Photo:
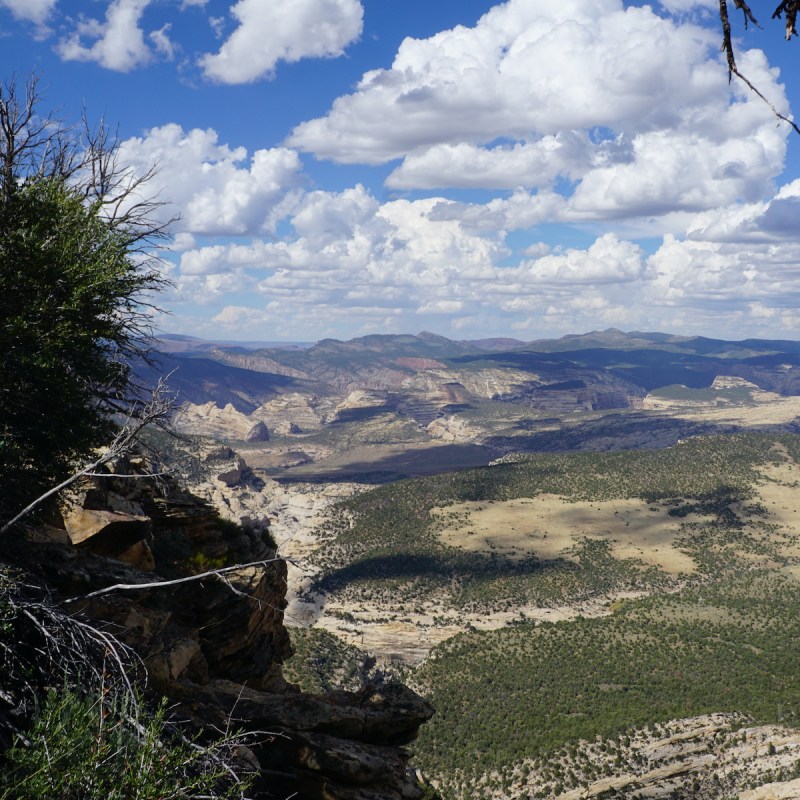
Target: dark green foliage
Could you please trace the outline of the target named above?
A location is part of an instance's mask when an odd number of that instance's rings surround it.
[[[0,768],[0,800],[168,800],[172,798],[242,798],[248,784],[237,779],[222,760],[220,746],[205,747],[195,742],[181,741],[168,729],[164,702],[150,715],[140,717],[137,708],[123,700],[86,697],[74,691],[49,691],[30,731],[6,755],[6,768]]]
[[[696,403],[704,402],[711,403],[721,399],[736,404],[753,404],[752,389],[746,386],[739,386],[721,389],[710,388],[706,389],[690,389],[685,386],[675,384],[655,389],[650,393],[654,397]]]
[[[538,756],[543,758],[568,744],[614,736],[632,728],[705,713],[726,711],[742,713],[757,721],[800,725],[800,667],[795,644],[800,636],[800,607],[797,582],[766,571],[719,586],[628,603],[610,617],[535,626],[528,624],[494,632],[464,634],[439,646],[413,679],[437,709],[437,715],[422,729],[415,749],[418,763],[431,774],[450,782],[454,775],[475,776]],[[467,790],[463,797],[483,797],[485,792]]]
[[[9,516],[74,471],[74,462],[108,441],[113,430],[112,415],[115,411],[129,412],[135,403],[129,387],[130,359],[144,352],[142,339],[147,327],[140,303],[162,282],[156,272],[138,267],[131,253],[133,233],[109,223],[99,202],[88,204],[83,195],[58,178],[36,178],[23,183],[0,201],[0,472],[4,476],[0,498],[0,520]]]
[[[294,654],[283,666],[284,677],[289,681],[298,685],[303,691],[311,693],[324,693],[340,689],[355,690],[361,688],[364,672],[362,668],[368,655],[356,647],[347,644],[334,635],[324,630],[311,628],[288,628]]]

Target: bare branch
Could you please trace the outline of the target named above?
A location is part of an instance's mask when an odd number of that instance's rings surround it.
[[[173,412],[174,406],[172,396],[168,393],[165,378],[160,378],[148,401],[130,412],[125,424],[121,427],[105,453],[35,499],[11,519],[0,527],[0,535],[4,534],[47,500],[83,478],[93,474],[101,466],[122,455],[129,453],[137,442],[142,430],[148,426],[162,422]],[[163,473],[153,473],[154,476]]]
[[[796,133],[800,134],[800,127],[791,119],[780,113],[774,105],[751,83],[749,79],[745,76],[734,66],[733,73],[752,91],[768,105],[777,118],[787,123],[793,128]]]
[[[782,14],[785,15],[785,37],[787,41],[793,36],[797,36],[796,23],[797,16],[800,9],[800,0],[783,0],[773,13],[772,18],[780,18]]]
[[[789,124],[796,133],[800,134],[800,128],[794,121],[778,111],[774,104],[739,70],[736,61],[727,4],[727,0],[719,0],[719,15],[723,33],[722,51],[725,53],[730,83],[734,75],[740,80],[755,94],[769,106],[775,116],[780,120]],[[784,0],[772,15],[773,19],[782,13],[786,13],[787,31],[786,39],[789,39],[792,33],[796,34],[794,27],[800,0]],[[750,22],[760,28],[761,27],[745,0],[734,0],[735,6],[743,12],[745,30]]]
[[[36,690],[30,683],[37,673],[68,674],[75,679],[83,678],[98,688],[110,682],[137,707],[134,675],[138,670],[144,675],[142,662],[133,650],[111,634],[86,620],[68,613],[50,601],[39,587],[8,579],[0,588],[4,604],[10,610],[3,622],[28,620],[23,630],[17,631],[36,651],[36,664],[18,664],[18,652],[8,652],[3,668],[9,672],[4,678],[20,682],[35,694]]]
[[[116,591],[143,590],[166,587],[203,580],[209,578],[217,578],[233,589],[229,581],[224,578],[225,574],[231,573],[254,567],[265,567],[269,564],[281,561],[295,563],[284,557],[277,556],[273,558],[210,570],[206,572],[177,579],[133,584],[117,584],[100,589],[88,594],[66,600],[65,602],[70,603],[95,598]],[[234,589],[235,594],[246,596],[238,590]]]

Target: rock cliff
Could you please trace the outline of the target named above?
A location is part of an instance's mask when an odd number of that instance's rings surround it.
[[[317,695],[304,694],[283,679],[281,664],[293,654],[283,620],[286,589],[286,563],[277,557],[267,526],[247,518],[241,526],[221,518],[214,506],[167,480],[158,487],[150,481],[115,476],[146,470],[142,459],[115,464],[108,476],[96,477],[75,493],[63,514],[63,524],[32,531],[17,553],[17,561],[70,603],[70,608],[100,623],[138,653],[146,668],[150,687],[167,698],[199,731],[224,730],[229,725],[251,731],[267,732],[247,755],[258,768],[255,797],[342,800],[393,800],[421,798],[425,790],[408,763],[411,753],[403,747],[415,738],[418,728],[434,713],[430,706],[407,687],[396,683],[364,685],[360,691]],[[138,587],[85,598],[87,594],[119,584]],[[209,575],[201,580],[175,581],[231,567],[221,578]]]

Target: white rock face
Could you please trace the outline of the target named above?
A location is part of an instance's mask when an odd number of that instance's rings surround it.
[[[238,441],[263,441],[268,439],[268,431],[263,421],[252,418],[238,411],[230,403],[221,409],[212,402],[197,406],[191,403],[185,403],[176,414],[172,422],[173,426],[178,432],[196,435],[208,436],[219,439]]]
[[[476,370],[461,370],[431,369],[417,374],[403,383],[403,388],[427,392],[433,394],[437,393],[443,384],[454,383],[461,384],[465,390],[476,396],[488,399],[514,391],[519,385],[523,385],[538,377],[532,373],[509,369],[493,369],[488,368]]]
[[[470,442],[475,441],[479,432],[477,431],[465,421],[451,415],[446,418],[441,418],[433,420],[427,427],[427,432],[432,438],[447,442]]]
[[[233,462],[229,467],[223,470],[216,475],[216,479],[228,487],[232,487],[241,483],[247,469],[247,465],[243,458],[238,455],[234,457]]]
[[[757,391],[761,391],[759,387],[755,384],[742,378],[733,376],[716,376],[710,388],[717,390],[721,390],[739,388],[744,388]]]
[[[388,393],[384,391],[357,390],[349,393],[343,402],[336,406],[336,411],[357,408],[365,408],[378,407],[386,405],[388,398]]]
[[[319,429],[324,421],[324,413],[321,407],[321,401],[314,395],[294,392],[283,395],[264,404],[254,411],[251,416],[251,422],[262,421],[269,429],[282,434],[297,433]]]

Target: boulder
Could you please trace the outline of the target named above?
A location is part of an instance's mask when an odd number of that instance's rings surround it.
[[[76,508],[69,511],[64,517],[65,529],[73,545],[86,547],[95,554],[116,557],[126,552],[134,545],[150,538],[152,533],[150,517],[122,513],[106,510]]]
[[[203,461],[207,463],[218,461],[226,461],[234,459],[234,451],[229,447],[221,444],[220,446],[212,448],[204,453],[202,456]]]
[[[263,421],[257,421],[247,433],[243,441],[250,443],[255,442],[261,442],[268,441],[270,437],[268,429],[266,425]]]
[[[155,568],[155,562],[153,553],[147,541],[142,539],[121,553],[117,554],[118,559],[141,571],[152,572]]]
[[[230,466],[216,475],[216,479],[229,487],[235,486],[242,482],[244,473],[247,468],[247,464],[241,456],[236,456]]]

